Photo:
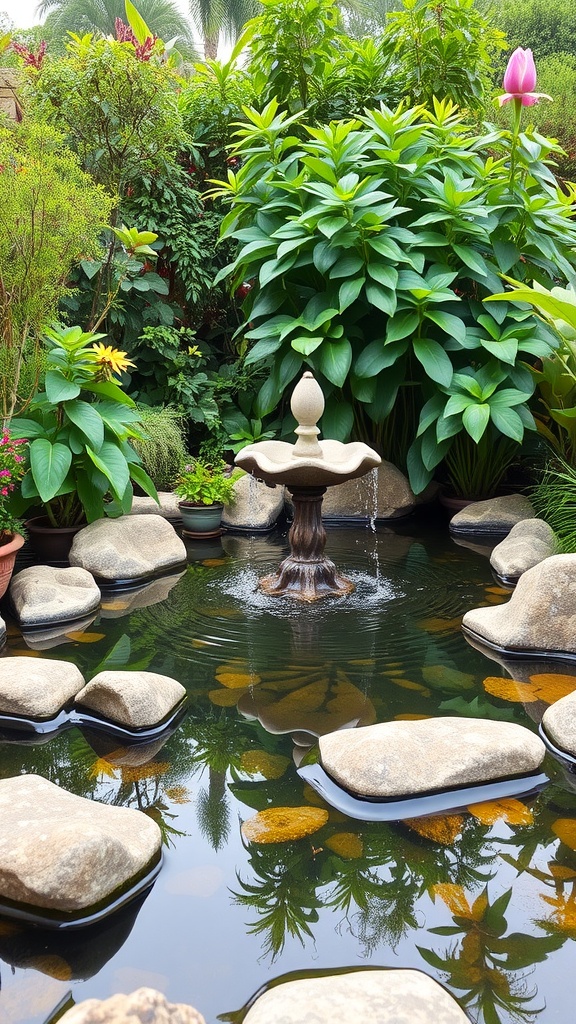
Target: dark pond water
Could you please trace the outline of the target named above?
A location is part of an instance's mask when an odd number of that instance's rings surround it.
[[[135,755],[73,728],[37,745],[0,742],[0,776],[34,771],[82,796],[141,809],[160,824],[166,840],[164,866],[147,900],[103,925],[67,936],[26,928],[0,918],[0,1021],[43,1024],[59,1006],[152,984],[174,1001],[191,1002],[211,1024],[241,1008],[257,988],[288,972],[361,966],[418,967],[444,983],[475,1022],[554,1024],[574,1020],[576,912],[576,779],[548,757],[549,784],[538,796],[478,805],[462,813],[390,824],[364,824],[331,810],[313,834],[280,842],[270,831],[259,844],[242,836],[241,824],[267,808],[283,808],[297,835],[300,807],[320,809],[321,799],[297,777],[296,765],[318,735],[348,725],[439,715],[479,716],[517,722],[535,730],[546,705],[576,687],[576,668],[558,664],[499,664],[469,646],[460,632],[461,615],[471,607],[509,600],[491,576],[487,556],[451,542],[446,531],[407,524],[395,529],[330,529],[328,552],[358,587],[353,597],[309,607],[259,596],[255,581],[278,564],[287,543],[283,535],[191,544],[189,568],[159,603],[136,607],[143,599],[126,593],[107,598],[101,615],[86,630],[41,654],[76,662],[88,678],[104,665],[159,671],[179,679],[190,692],[190,711],[163,747]],[[37,657],[13,628],[7,654]]]

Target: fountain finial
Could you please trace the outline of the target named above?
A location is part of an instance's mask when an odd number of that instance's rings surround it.
[[[294,389],[291,400],[291,410],[299,425],[295,429],[297,440],[293,448],[292,456],[296,458],[323,458],[323,452],[318,441],[319,430],[317,423],[324,411],[325,405],[324,397],[320,386],[310,371],[306,371]]]

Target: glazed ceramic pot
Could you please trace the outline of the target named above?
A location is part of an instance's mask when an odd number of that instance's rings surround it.
[[[18,550],[22,547],[25,541],[23,536],[17,533],[13,533],[8,543],[0,546],[0,598],[6,593],[13,571]]]
[[[220,504],[203,505],[182,501],[177,504],[182,516],[184,532],[188,535],[195,537],[211,537],[218,536],[221,532],[221,524],[224,506]]]

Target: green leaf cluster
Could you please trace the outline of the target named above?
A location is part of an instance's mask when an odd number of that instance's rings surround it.
[[[383,423],[407,388],[415,393],[418,416],[406,462],[414,490],[421,492],[462,431],[477,443],[489,427],[517,444],[534,424],[528,405],[535,383],[524,362],[546,357],[558,343],[551,331],[531,312],[512,303],[488,309],[481,300],[499,291],[503,272],[548,283],[573,271],[576,228],[546,161],[555,145],[535,133],[521,134],[516,153],[517,178],[510,180],[511,134],[489,127],[483,135],[474,134],[450,102],[435,102],[432,113],[422,107],[368,110],[360,118],[313,127],[300,115],[289,115],[272,100],[262,112],[246,109],[247,126],[240,127],[234,152],[242,164],[212,191],[232,204],[223,224],[223,235],[240,243],[237,259],[221,272],[235,290],[244,280],[253,283],[243,307],[249,327],[245,334],[246,365],[265,365],[271,371],[258,396],[255,412],[260,418],[276,408],[285,390],[305,365],[313,369],[328,397],[323,430],[343,440],[353,431],[359,407],[374,424]]]
[[[139,415],[134,403],[116,382],[103,376],[93,344],[102,336],[72,328],[55,328],[47,333],[48,356],[44,391],[36,394],[30,405],[28,418],[13,418],[11,428],[14,434],[29,440],[29,468],[22,482],[21,493],[26,506],[43,503],[53,526],[71,526],[83,521],[91,522],[106,515],[106,498],[112,496],[121,512],[129,512],[132,503],[134,482],[157,500],[155,487],[142,466],[130,439],[142,437],[138,427]]]

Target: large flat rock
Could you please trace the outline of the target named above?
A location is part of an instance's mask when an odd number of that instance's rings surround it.
[[[43,565],[27,567],[13,577],[9,589],[9,594],[15,613],[20,625],[25,628],[61,622],[68,622],[84,618],[99,607],[101,597],[100,592],[90,572],[83,568],[59,568]]]
[[[464,719],[447,717],[416,721],[394,721],[352,730],[339,731],[321,737],[319,743],[322,767],[336,782],[351,792],[360,796],[388,798],[406,796],[522,775],[537,770],[545,755],[545,747],[541,740],[527,729],[515,724],[479,719]]]
[[[557,547],[556,537],[553,530],[544,520],[537,518],[523,520],[513,526],[508,536],[493,549],[490,559],[491,566],[498,575],[506,579],[514,580],[518,578],[525,572],[545,559],[555,554]]]
[[[550,706],[545,712],[542,719],[542,725],[546,734],[555,746],[576,758],[576,691],[563,697]]]
[[[134,809],[106,805],[71,794],[38,775],[22,775],[0,781],[0,897],[39,907],[68,912],[84,910],[112,895],[120,887],[126,885],[159,856],[161,845],[161,834],[158,826],[150,817]]]
[[[534,518],[534,510],[528,498],[520,494],[510,494],[472,503],[455,515],[450,522],[450,532],[459,535],[489,535],[500,537],[507,535],[514,525],[523,520]]]
[[[93,999],[85,1000],[66,1012],[60,1020],[60,1024],[205,1024],[204,1017],[192,1007],[184,1004],[173,1004],[168,1002],[163,994],[150,988],[141,988],[128,995],[117,994],[105,1000]]]
[[[98,673],[76,696],[77,703],[129,728],[144,728],[159,724],[182,700],[186,694],[185,688],[178,682],[170,677],[156,673],[136,670],[130,671],[109,670]]]
[[[36,718],[51,718],[75,697],[85,684],[85,680],[77,667],[69,662],[43,658],[8,657],[0,659],[0,713],[18,715]]]
[[[365,1024],[469,1024],[469,1020],[453,998],[435,981],[422,972],[410,969],[361,971],[344,974],[289,981],[271,988],[257,999],[244,1019],[244,1024],[343,1024],[347,1022],[361,1022]]]
[[[565,554],[550,557],[523,573],[509,601],[505,604],[474,609],[464,615],[462,625],[482,640],[506,651],[549,651],[576,654],[576,554]]]
[[[70,565],[80,566],[103,580],[136,580],[180,566],[186,561],[186,548],[171,525],[160,515],[143,514],[123,516],[117,519],[101,519],[88,525],[75,536],[69,557]]]
[[[181,523],[181,514],[178,507],[179,497],[170,491],[159,491],[158,496],[159,502],[156,502],[154,498],[147,496],[134,496],[130,513],[130,515],[139,515],[143,514],[158,515],[169,520]]]
[[[358,479],[330,487],[324,497],[322,508],[323,518],[355,518],[366,520],[371,518],[380,519],[393,519],[409,514],[417,504],[417,500],[404,474],[390,462],[383,461],[375,470]]]
[[[223,525],[239,531],[264,530],[272,529],[284,509],[285,490],[283,486],[270,486],[249,474],[243,473],[234,481],[234,503],[224,506],[223,519]]]

